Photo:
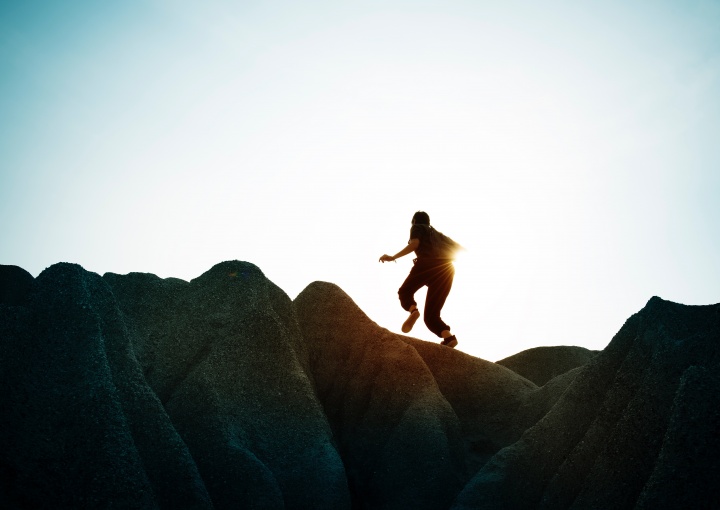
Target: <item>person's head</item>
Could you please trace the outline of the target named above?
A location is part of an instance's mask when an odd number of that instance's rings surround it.
[[[414,215],[412,219],[412,224],[415,225],[417,224],[430,225],[430,220],[429,215],[425,212],[421,211],[417,211]]]

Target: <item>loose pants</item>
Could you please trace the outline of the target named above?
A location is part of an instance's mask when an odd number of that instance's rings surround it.
[[[444,259],[416,259],[415,263],[408,276],[398,291],[400,302],[403,309],[408,310],[413,305],[417,305],[413,295],[422,287],[428,286],[424,314],[424,321],[428,329],[440,338],[441,332],[450,328],[439,316],[452,286],[455,271],[452,261]]]

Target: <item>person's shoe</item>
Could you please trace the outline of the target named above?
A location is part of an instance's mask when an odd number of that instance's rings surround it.
[[[454,335],[451,336],[446,338],[442,340],[441,345],[444,345],[453,348],[458,344],[458,341]]]
[[[420,314],[419,310],[416,308],[411,312],[409,316],[403,324],[401,329],[403,333],[407,333],[411,331]]]

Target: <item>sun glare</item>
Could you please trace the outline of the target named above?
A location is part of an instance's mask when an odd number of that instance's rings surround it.
[[[456,278],[444,312],[458,334],[460,350],[492,360],[544,343],[578,343],[596,348],[653,294],[702,303],[715,297],[717,239],[709,234],[718,215],[717,134],[720,105],[716,18],[699,15],[711,2],[685,9],[665,3],[604,2],[577,8],[514,7],[506,2],[360,3],[287,4],[283,9],[213,1],[146,3],[150,10],[119,3],[91,10],[97,23],[82,23],[89,11],[69,7],[66,18],[16,2],[3,12],[9,31],[0,58],[10,73],[0,81],[2,121],[0,204],[9,237],[0,247],[3,263],[19,264],[35,275],[57,260],[75,261],[97,272],[149,271],[163,277],[195,278],[218,261],[238,258],[256,264],[292,298],[315,279],[336,282],[380,325],[396,331],[403,318],[396,291],[409,270],[411,258],[380,266],[377,257],[406,245],[412,213],[425,209],[435,227],[467,248],[458,254]],[[436,342],[421,325],[413,335]],[[36,236],[38,224],[44,225],[47,236]]]

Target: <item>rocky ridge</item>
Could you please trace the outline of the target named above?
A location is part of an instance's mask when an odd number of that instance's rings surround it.
[[[597,353],[570,346],[527,351],[494,364],[444,347],[387,331],[369,319],[337,285],[313,282],[293,301],[250,263],[228,260],[189,282],[139,273],[98,275],[73,264],[55,264],[35,278],[17,266],[0,266],[0,452],[0,506],[10,508],[404,508],[711,508],[719,506],[720,428],[720,305],[685,306],[655,298],[628,320],[604,350]]]

